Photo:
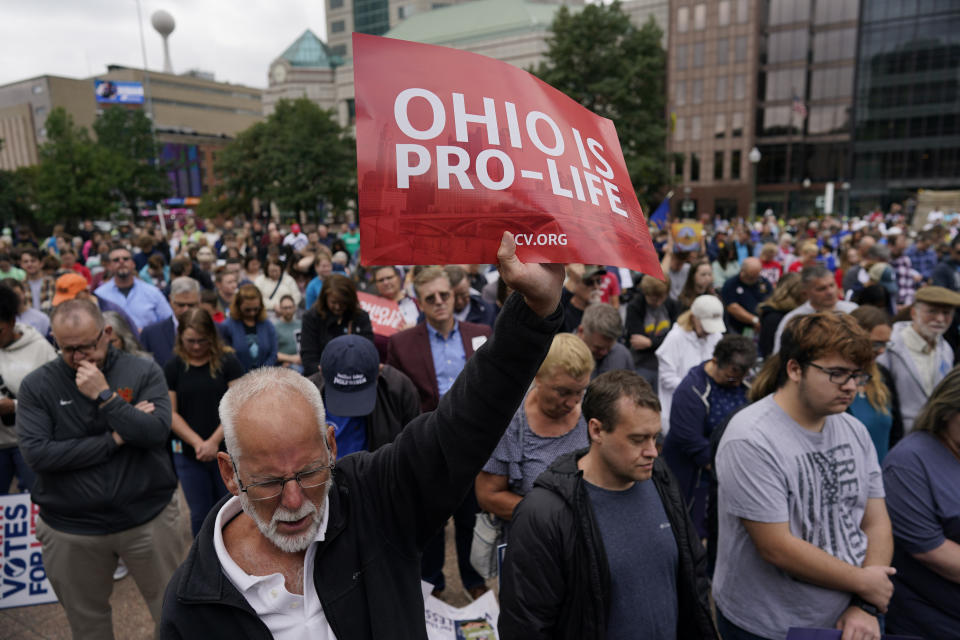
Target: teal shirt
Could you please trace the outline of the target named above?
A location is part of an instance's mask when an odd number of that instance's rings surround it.
[[[892,428],[893,418],[889,406],[886,413],[879,411],[872,406],[864,393],[858,393],[847,411],[861,421],[866,426],[877,453],[879,462],[882,463],[889,450],[890,433]]]

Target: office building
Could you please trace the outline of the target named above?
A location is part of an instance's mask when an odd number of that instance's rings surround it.
[[[237,134],[262,119],[262,90],[235,84],[217,82],[207,73],[194,71],[179,75],[111,65],[106,73],[87,79],[79,79],[45,76],[16,82],[0,87],[0,136],[9,141],[0,152],[0,168],[12,169],[37,163],[37,149],[46,141],[45,120],[55,107],[63,107],[78,125],[91,131],[95,118],[106,105],[97,102],[94,89],[96,80],[111,82],[118,85],[129,83],[143,87],[150,98],[138,104],[127,104],[124,108],[141,108],[152,111],[160,159],[167,170],[175,197],[198,197],[214,184],[213,165],[216,152],[223,147]]]
[[[352,57],[351,42],[351,34],[355,32],[376,35],[383,35],[407,18],[423,13],[468,1],[469,0],[325,0],[326,4],[327,31],[328,43],[331,53],[344,59]]]
[[[854,106],[855,133],[851,198],[854,209],[863,212],[904,200],[919,189],[960,189],[960,40],[960,4],[955,0],[922,0],[916,3],[897,0],[864,0],[860,22]]]
[[[678,215],[686,199],[688,216],[695,211],[716,213],[727,217],[747,214],[751,198],[749,152],[753,144],[752,134],[758,65],[757,55],[759,32],[757,25],[758,0],[720,0],[713,2],[690,0],[671,0],[668,45],[668,107],[670,122],[667,145],[671,160],[676,196],[672,201],[673,212]]]
[[[837,196],[844,198],[843,187],[849,185],[851,176],[852,111],[859,0],[770,0],[760,22],[762,33],[759,55],[760,70],[757,95],[756,144],[762,155],[757,171],[757,203],[760,210],[771,209],[782,217],[822,213],[834,205],[820,206],[828,183],[833,183]]]

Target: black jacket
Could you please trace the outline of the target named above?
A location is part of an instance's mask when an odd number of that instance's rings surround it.
[[[377,380],[377,396],[373,411],[366,418],[366,432],[367,450],[372,451],[393,441],[403,428],[407,424],[420,414],[420,399],[416,387],[406,374],[389,365],[382,365]],[[308,377],[318,387],[322,396],[324,384],[322,373],[318,372]]]
[[[391,443],[373,452],[356,452],[336,462],[326,538],[317,549],[313,578],[326,618],[338,639],[349,640],[381,638],[426,640],[420,577],[420,553],[424,545],[443,525],[471,487],[473,480],[493,451],[544,358],[561,318],[559,310],[546,320],[536,317],[515,294],[501,312],[494,335],[469,361],[436,410],[417,417]],[[213,527],[219,506],[212,508],[186,560],[167,586],[161,623],[160,638],[245,639],[270,637],[268,630],[222,571],[213,546]]]
[[[628,347],[630,342],[630,336],[634,334],[641,334],[651,339],[652,344],[649,348],[640,350],[630,349],[634,359],[634,365],[639,368],[657,371],[658,367],[656,352],[665,338],[669,330],[663,332],[658,336],[649,334],[645,329],[644,322],[647,309],[647,303],[642,291],[638,291],[633,296],[628,304],[626,313],[625,336]],[[678,302],[668,298],[664,304],[671,327],[675,323],[680,311],[680,306]]]
[[[366,311],[358,308],[351,319],[337,317],[332,314],[325,318],[321,317],[316,306],[305,313],[302,319],[301,344],[300,351],[305,375],[309,376],[318,371],[322,352],[328,342],[333,339],[342,335],[352,334],[359,335],[373,341],[373,332],[370,318]]]
[[[118,395],[103,406],[81,393],[76,384],[76,371],[59,358],[48,362],[28,375],[20,385],[16,421],[20,450],[29,467],[38,475],[30,498],[40,507],[40,516],[55,530],[78,535],[104,535],[127,530],[150,521],[167,506],[178,484],[167,446],[170,431],[171,405],[163,372],[154,361],[117,350],[110,345],[102,370],[108,385]],[[134,408],[140,401],[150,401],[156,407],[151,414]],[[124,440],[122,447],[116,444],[110,432],[118,433]]]
[[[501,578],[499,632],[501,640],[547,638],[551,639],[598,640],[605,638],[610,602],[610,573],[603,543],[577,461],[589,448],[561,456],[541,475],[515,512]],[[656,459],[652,477],[675,535],[679,556],[677,583],[678,593],[678,639],[719,639],[709,609],[705,553],[687,513],[675,481],[662,460]],[[642,548],[643,540],[637,540],[638,547]]]

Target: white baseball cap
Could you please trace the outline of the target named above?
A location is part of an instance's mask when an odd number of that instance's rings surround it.
[[[705,332],[709,334],[722,333],[726,330],[723,320],[723,304],[716,296],[707,294],[697,297],[693,302],[690,309],[692,314],[699,320]]]

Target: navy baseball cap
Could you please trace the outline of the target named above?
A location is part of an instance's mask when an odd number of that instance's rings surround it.
[[[334,415],[349,417],[369,415],[373,411],[376,401],[376,388],[379,372],[379,353],[371,340],[355,335],[344,335],[331,340],[323,350],[320,366],[324,380],[324,399],[327,410]]]

